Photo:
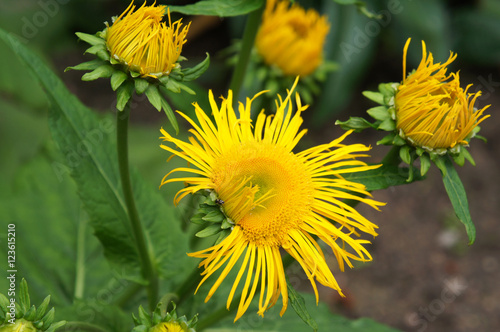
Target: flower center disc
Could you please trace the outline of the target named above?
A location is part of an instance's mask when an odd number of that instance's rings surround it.
[[[284,239],[289,230],[298,227],[308,213],[313,200],[313,188],[311,178],[304,164],[293,154],[278,146],[261,142],[249,142],[236,147],[220,156],[211,179],[215,185],[215,190],[224,202],[225,211],[243,231],[246,239],[257,245],[280,246],[284,243]],[[249,202],[252,204],[242,204],[242,202]],[[224,188],[233,188],[225,191]]]

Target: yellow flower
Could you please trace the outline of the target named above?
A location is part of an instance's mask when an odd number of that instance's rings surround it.
[[[168,10],[168,25],[162,21],[165,11],[166,6],[146,6],[146,2],[136,12],[132,1],[128,8],[117,18],[111,26],[107,28],[106,37],[107,46],[113,58],[128,66],[130,70],[140,73],[143,77],[146,76],[158,78],[164,75],[168,75],[175,67],[182,50],[182,46],[186,41],[186,37],[190,24],[182,26],[181,19],[171,24],[170,13]]]
[[[396,117],[396,126],[400,133],[404,137],[414,145],[432,151],[443,153],[458,145],[466,145],[475,127],[490,115],[483,116],[483,112],[488,106],[478,110],[473,107],[481,92],[473,93],[467,93],[473,84],[468,85],[464,91],[460,86],[459,73],[446,74],[448,65],[455,60],[456,54],[451,53],[449,59],[444,63],[434,63],[432,54],[426,52],[426,44],[422,40],[422,59],[417,69],[406,76],[406,57],[411,38],[408,40],[404,48],[403,63],[403,81],[399,86],[395,97]]]
[[[305,10],[296,4],[294,4],[290,7],[288,1],[267,0],[266,7],[263,16],[261,26],[256,38],[256,46],[259,53],[267,64],[277,66],[286,75],[299,76],[305,76],[310,74],[321,64],[324,41],[330,27],[325,16],[320,16],[319,13],[312,9]]]
[[[287,251],[303,268],[311,283],[318,299],[316,281],[341,293],[340,288],[326,263],[324,254],[315,238],[319,238],[330,247],[338,262],[340,269],[344,270],[344,262],[352,268],[351,260],[368,261],[373,258],[363,246],[370,241],[351,237],[362,232],[375,236],[377,226],[360,215],[355,209],[344,203],[342,199],[352,199],[363,202],[377,209],[383,204],[364,197],[369,194],[363,185],[346,180],[342,177],[343,173],[361,172],[379,167],[367,165],[355,158],[364,157],[369,148],[361,144],[345,145],[341,143],[349,133],[327,144],[319,145],[298,153],[292,151],[308,130],[299,130],[302,122],[301,113],[308,107],[301,105],[300,97],[296,94],[297,112],[292,116],[292,92],[298,80],[284,100],[280,97],[276,102],[277,108],[275,115],[266,116],[262,110],[253,126],[251,118],[252,101],[264,91],[238,105],[239,118],[233,108],[233,97],[231,89],[219,108],[210,91],[209,99],[214,120],[195,102],[195,110],[199,126],[192,118],[180,113],[194,128],[189,131],[193,136],[186,142],[175,138],[162,129],[163,139],[176,145],[177,149],[161,144],[162,148],[186,160],[192,167],[175,168],[162,179],[162,185],[172,182],[183,182],[189,186],[178,192],[174,200],[176,204],[185,196],[206,189],[214,191],[218,196],[227,215],[235,224],[228,236],[217,245],[188,255],[204,259],[199,266],[203,268],[201,285],[216,272],[221,272],[206,297],[207,302],[234,267],[239,270],[227,300],[228,309],[240,282],[244,279],[242,295],[235,320],[239,319],[248,308],[260,283],[259,314],[263,316],[264,312],[275,304],[281,293],[283,305],[281,315],[285,312],[288,304],[287,287],[280,249]],[[187,172],[192,174],[176,178],[170,175],[177,172]],[[242,258],[241,266],[235,264]]]
[[[186,330],[178,323],[174,321],[170,322],[163,322],[158,324],[151,329],[150,332],[185,332]]]
[[[0,332],[37,332],[38,330],[34,327],[32,322],[24,319],[16,319],[15,323],[14,324],[7,322],[1,326],[0,327]]]

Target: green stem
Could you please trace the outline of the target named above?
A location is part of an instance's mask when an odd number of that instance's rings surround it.
[[[86,220],[84,219],[84,215],[83,209],[81,209],[77,233],[77,240],[76,263],[75,282],[74,299],[79,299],[83,298],[84,294],[85,278],[85,238]]]
[[[400,162],[399,155],[400,146],[398,146],[394,145],[388,153],[383,159],[381,163],[388,166],[389,165],[391,165],[398,166]]]
[[[123,308],[129,301],[131,299],[141,290],[144,289],[142,285],[136,283],[132,283],[117,300],[114,301],[114,304],[118,306]]]
[[[148,282],[147,290],[150,310],[155,308],[158,295],[158,278],[153,266],[148,250],[144,233],[137,210],[133,194],[130,178],[128,151],[128,126],[130,114],[130,105],[128,102],[125,108],[122,112],[117,112],[117,146],[119,169],[123,192],[132,228],[133,233],[140,258],[142,275]]]
[[[241,50],[238,58],[238,62],[232,76],[230,84],[230,88],[233,92],[234,99],[238,101],[238,96],[244,79],[251,53],[253,48],[256,35],[259,28],[263,10],[265,5],[263,5],[258,9],[249,14],[246,24],[243,36],[243,40]]]
[[[77,331],[96,332],[106,332],[108,331],[99,326],[90,323],[78,321],[69,321],[64,325],[64,329],[70,331],[74,331],[79,330]]]
[[[175,292],[178,297],[176,304],[178,306],[186,300],[190,296],[191,296],[197,286],[202,279],[202,276],[198,267],[196,266],[191,273],[187,278],[185,278],[184,282]]]

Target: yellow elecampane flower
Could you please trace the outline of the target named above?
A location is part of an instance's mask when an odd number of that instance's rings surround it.
[[[158,78],[164,75],[169,75],[172,69],[174,69],[181,53],[183,45],[186,41],[186,37],[190,24],[182,26],[181,20],[171,23],[170,14],[168,10],[168,24],[162,21],[165,14],[165,6],[146,6],[146,2],[136,11],[132,1],[128,8],[106,30],[106,44],[113,58],[128,66],[130,70],[138,72],[144,77],[153,77]]]
[[[285,75],[298,76],[296,75],[305,76],[310,74],[323,62],[323,46],[330,27],[325,16],[320,16],[319,13],[312,9],[305,10],[305,9],[296,4],[290,5],[290,1],[285,1],[267,0],[266,7],[263,16],[261,26],[256,37],[256,45],[258,52],[263,58],[266,64],[277,66]]]
[[[432,53],[427,53],[425,42],[422,40],[422,59],[417,69],[406,76],[406,57],[411,38],[407,40],[404,48],[403,63],[403,81],[399,86],[395,96],[396,118],[396,126],[402,136],[415,145],[431,151],[444,152],[459,145],[467,145],[474,128],[490,115],[483,116],[483,112],[489,105],[479,110],[475,109],[474,105],[481,92],[469,93],[472,84],[468,85],[465,90],[460,87],[459,72],[447,74],[447,66],[456,59],[456,54],[451,53],[449,59],[444,63],[434,63]]]
[[[324,253],[316,239],[320,239],[328,245],[337,259],[341,271],[345,264],[352,268],[351,260],[370,261],[372,257],[364,246],[369,240],[354,238],[361,232],[376,236],[375,225],[341,200],[352,199],[365,203],[376,209],[384,204],[365,197],[370,195],[363,185],[342,178],[343,173],[361,172],[376,168],[358,160],[370,148],[361,144],[343,145],[342,141],[350,132],[331,142],[296,153],[292,151],[308,130],[299,130],[302,123],[301,113],[308,107],[302,105],[297,93],[296,98],[297,112],[292,116],[292,92],[298,80],[284,100],[280,97],[276,102],[277,112],[267,117],[262,110],[253,125],[251,118],[251,104],[264,91],[238,105],[239,117],[233,108],[233,97],[231,89],[219,108],[210,91],[209,98],[214,121],[196,102],[194,106],[198,123],[184,114],[180,113],[194,128],[189,131],[193,136],[187,141],[176,139],[162,129],[163,140],[174,144],[176,148],[161,144],[162,148],[186,160],[192,166],[176,168],[164,177],[162,185],[173,182],[183,182],[188,186],[178,192],[174,200],[176,204],[185,196],[206,189],[214,191],[223,202],[225,212],[235,223],[229,235],[217,245],[188,255],[203,259],[199,266],[203,268],[201,285],[216,272],[220,273],[204,301],[209,300],[234,267],[238,272],[227,300],[228,309],[240,282],[244,283],[235,321],[241,317],[248,308],[260,284],[259,314],[263,316],[265,311],[275,305],[281,294],[283,304],[281,316],[288,306],[288,293],[280,249],[286,250],[302,267],[311,282],[318,300],[316,281],[343,294],[326,262]],[[172,177],[176,172],[186,172],[191,174],[183,177]]]
[[[152,328],[151,328],[150,332],[185,332],[186,330],[178,323],[174,321],[172,322],[163,322],[156,325]]]

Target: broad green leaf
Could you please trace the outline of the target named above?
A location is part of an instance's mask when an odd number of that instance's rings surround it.
[[[192,4],[181,6],[169,6],[170,12],[177,12],[188,15],[202,15],[226,17],[244,15],[256,10],[264,4],[264,0],[234,0],[230,1],[220,0],[202,0]]]
[[[281,305],[276,305],[265,312],[264,318],[259,317],[251,314],[257,310],[256,305],[258,301],[258,297],[256,297],[245,315],[234,323],[234,313],[212,326],[202,331],[207,332],[218,332],[222,331],[227,332],[245,331],[260,332],[276,332],[280,331],[297,332],[311,331],[296,313],[288,308],[283,317],[279,317],[279,313],[281,309]],[[351,320],[331,312],[327,305],[320,303],[317,307],[314,295],[302,293],[302,295],[308,308],[315,308],[311,311],[318,327],[318,331],[364,332],[397,332],[397,330],[367,318]],[[201,318],[199,324],[203,323]]]
[[[464,224],[469,240],[469,245],[474,243],[476,235],[476,231],[470,215],[466,193],[465,189],[453,164],[449,157],[442,157],[442,159],[446,168],[446,173],[442,172],[444,185],[455,212],[460,221]]]
[[[0,36],[29,66],[46,90],[52,103],[50,110],[50,125],[53,136],[66,158],[66,165],[77,185],[80,198],[89,214],[92,227],[103,246],[105,255],[118,273],[132,280],[141,281],[139,270],[140,265],[123,198],[119,181],[116,154],[114,150],[114,127],[111,119],[98,117],[69,92],[58,77],[34,54],[9,35],[0,30]],[[176,213],[173,207],[166,205],[155,186],[150,186],[133,170],[132,175],[132,184],[141,220],[142,220],[154,265],[158,267],[161,274],[167,277],[177,275],[182,266],[179,262],[179,258],[184,258],[187,251],[187,242],[178,226]]]
[[[347,130],[353,129],[357,132],[359,132],[364,129],[368,128],[373,127],[372,123],[371,123],[365,119],[360,117],[351,117],[346,121],[342,121],[338,120],[334,123],[338,126],[339,124],[342,129]]]
[[[393,186],[407,184],[407,180],[409,176],[409,169],[405,167],[389,166],[383,165],[380,167],[369,171],[349,173],[344,174],[344,179],[364,184],[367,191],[373,191],[387,188]],[[423,178],[415,174],[413,181],[423,180]]]

